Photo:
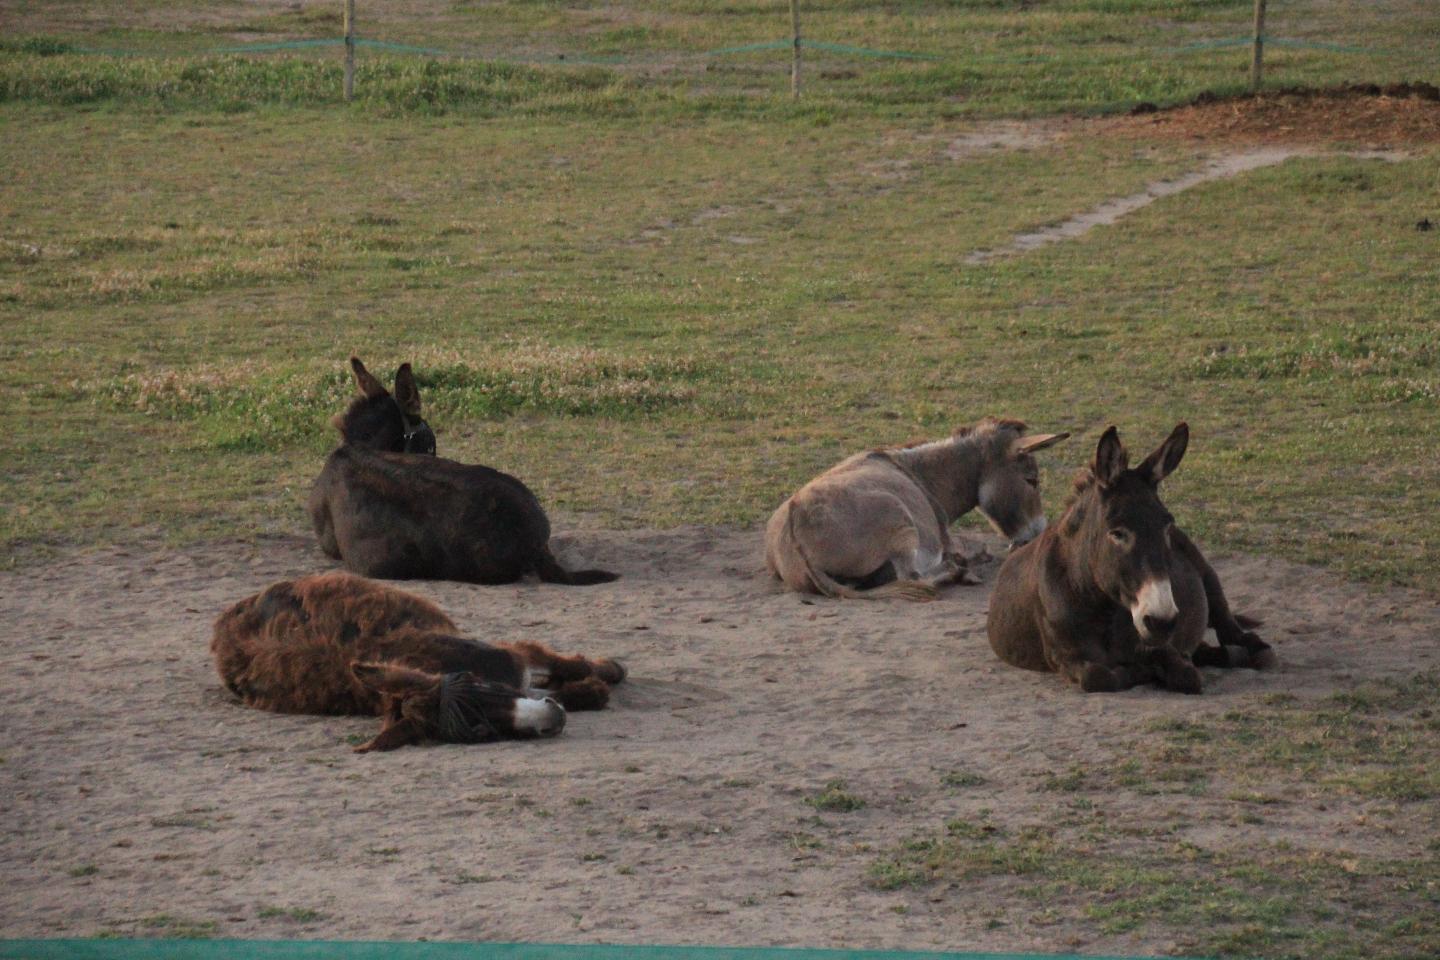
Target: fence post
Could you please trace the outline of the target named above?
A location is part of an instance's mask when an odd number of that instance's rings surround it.
[[[792,98],[798,98],[800,94],[801,46],[799,11],[799,0],[790,0],[790,6],[792,25],[792,41],[793,45],[791,79]]]
[[[354,26],[355,0],[345,0],[344,13],[345,64],[344,73],[344,98],[346,102],[352,101],[354,84],[355,46]]]
[[[1264,38],[1264,25],[1266,6],[1266,0],[1255,0],[1254,17],[1254,26],[1251,71],[1251,92],[1255,93],[1259,91],[1262,79],[1262,69]]]

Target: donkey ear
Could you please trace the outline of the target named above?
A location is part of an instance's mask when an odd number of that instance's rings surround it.
[[[409,362],[402,364],[397,371],[395,379],[395,398],[404,413],[413,417],[418,417],[421,412],[421,403],[418,388]]]
[[[1168,438],[1137,467],[1137,471],[1152,483],[1157,484],[1177,468],[1187,449],[1189,436],[1187,423],[1181,422],[1174,429]]]
[[[358,357],[352,356],[350,362],[359,392],[368,398],[372,398],[388,396],[388,392],[376,378],[370,374]]]
[[[1016,453],[1033,453],[1047,448],[1066,439],[1071,435],[1067,431],[1056,434],[1042,434],[1026,437],[1022,437],[1016,441],[1014,449]]]
[[[1103,486],[1113,485],[1120,477],[1128,466],[1128,455],[1119,438],[1117,428],[1112,425],[1102,435],[1098,443],[1092,469],[1099,483]]]
[[[351,672],[361,684],[379,693],[399,698],[432,691],[438,687],[441,678],[425,672],[391,664],[362,662],[356,661],[350,664]]]

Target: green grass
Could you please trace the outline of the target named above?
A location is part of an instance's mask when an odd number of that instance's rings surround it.
[[[1269,553],[1329,565],[1353,577],[1426,586],[1440,573],[1440,486],[1427,439],[1437,428],[1435,236],[1412,229],[1431,201],[1437,161],[1301,160],[1179,194],[1081,240],[978,266],[964,256],[1192,166],[1179,148],[1075,137],[1036,149],[947,157],[951,125],[871,116],[827,126],[804,114],[674,121],[379,118],[280,108],[237,115],[59,108],[1,105],[14,174],[0,190],[0,389],[13,423],[0,442],[10,472],[0,502],[0,536],[12,564],[48,547],[162,535],[173,542],[305,530],[300,504],[333,435],[326,422],[346,402],[345,359],[356,351],[380,372],[411,359],[443,452],[523,476],[550,508],[616,526],[758,522],[807,476],[855,448],[942,433],[992,412],[1079,434],[1044,457],[1051,509],[1101,426],[1114,421],[1137,449],[1157,442],[1179,418],[1191,421],[1195,440],[1166,497],[1181,522],[1211,548]]]
[[[260,919],[283,919],[290,920],[300,923],[311,923],[323,918],[324,914],[311,908],[299,907],[285,907],[269,905],[263,905],[258,908],[257,915]]]
[[[814,42],[921,55],[925,59],[870,57],[817,48],[808,51],[804,91],[813,108],[841,116],[860,110],[966,116],[1113,109],[1142,101],[1175,102],[1205,90],[1239,90],[1246,82],[1248,49],[1214,45],[1249,36],[1251,0],[1088,0],[889,3],[859,0],[806,7],[802,33]],[[643,114],[770,112],[789,86],[787,49],[721,55],[717,50],[786,39],[790,29],[785,5],[701,1],[631,3],[389,3],[361,11],[359,37],[454,51],[469,57],[424,64],[361,47],[356,88],[362,109],[409,112]],[[99,17],[76,0],[8,10],[0,88],[6,97],[53,103],[142,102],[173,108],[245,109],[257,103],[337,103],[340,89],[339,48],[299,49],[296,60],[210,59],[201,55],[237,45],[338,39],[338,8],[327,0],[310,0],[296,9],[258,16],[244,3],[130,4]],[[1433,50],[1420,39],[1440,32],[1440,11],[1424,0],[1355,4],[1302,0],[1271,9],[1268,34],[1312,47],[1271,45],[1266,58],[1273,82],[1295,85],[1435,77]],[[85,50],[166,55],[171,59],[87,57]]]
[[[136,921],[136,935],[147,938],[175,939],[188,940],[213,938],[218,931],[218,922],[211,920],[197,920],[166,914],[158,914],[144,917]],[[106,931],[113,936],[118,931]]]
[[[806,804],[821,812],[854,812],[867,806],[865,799],[849,791],[844,780],[832,780],[827,783],[824,788],[814,795],[805,799]]]
[[[1148,938],[1173,938],[1180,953],[1203,955],[1278,958],[1421,957],[1440,950],[1440,847],[1427,826],[1440,790],[1440,683],[1432,672],[1305,701],[1292,697],[1243,711],[1153,721],[1138,741],[1116,745],[1114,755],[1047,779],[1044,787],[1075,795],[1038,824],[983,809],[902,841],[869,864],[866,879],[871,887],[916,902],[985,902],[1002,917],[1044,916],[1091,939],[1141,931]],[[1388,854],[1358,855],[1346,849],[1346,831],[1313,828],[1313,817],[1334,817],[1336,823],[1370,823],[1390,839]],[[1225,783],[1227,798],[1190,799],[1167,787],[1192,764]]]

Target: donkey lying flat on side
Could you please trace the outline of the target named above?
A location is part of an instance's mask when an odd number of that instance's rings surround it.
[[[309,510],[322,550],[354,572],[367,576],[395,579],[444,579],[491,584],[510,583],[533,571],[544,582],[573,585],[597,584],[617,579],[615,574],[601,570],[566,571],[549,551],[550,523],[536,496],[518,479],[485,466],[466,465],[434,456],[434,436],[420,415],[420,396],[408,363],[397,372],[393,398],[355,357],[351,361],[360,395],[345,413],[332,421],[342,435],[342,445],[330,455],[309,496]]]
[[[215,623],[211,649],[223,685],[249,705],[282,713],[379,715],[384,719],[380,733],[356,752],[393,749],[425,739],[470,743],[513,737],[556,735],[563,729],[567,710],[600,710],[608,701],[610,686],[624,680],[624,667],[612,660],[559,655],[537,642],[491,645],[458,636],[457,627],[438,607],[426,600],[349,574],[331,573],[278,583],[228,609]]]
[[[1158,496],[1158,484],[1178,466],[1188,443],[1188,426],[1182,422],[1159,448],[1133,470],[1113,425],[1100,437],[1093,464],[1077,476],[1074,495],[1061,516],[1039,539],[1010,555],[999,572],[989,606],[988,632],[991,645],[1002,661],[1027,669],[1058,672],[1088,692],[1121,690],[1153,679],[1169,689],[1193,694],[1202,691],[1198,666],[1267,668],[1276,663],[1272,649],[1250,630],[1259,622],[1233,615],[1216,574],[1195,545],[1179,530]],[[1216,631],[1219,648],[1202,643],[1207,625]]]
[[[1025,543],[1044,529],[1045,520],[1038,492],[1039,476],[1033,453],[1067,438],[1068,433],[1024,436],[1025,423],[987,417],[944,440],[853,455],[806,484],[775,511],[766,529],[766,566],[792,590],[846,598],[902,597],[915,600],[933,599],[939,586],[967,579],[964,559],[954,550],[948,533],[951,522],[976,507],[1014,544]]]

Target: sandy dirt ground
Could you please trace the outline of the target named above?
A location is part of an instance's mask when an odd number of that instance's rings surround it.
[[[479,639],[539,638],[559,648],[624,658],[632,673],[606,712],[574,714],[559,739],[478,746],[437,745],[355,756],[350,747],[376,730],[375,719],[277,716],[239,706],[220,688],[208,654],[210,623],[225,606],[273,582],[330,566],[307,539],[277,539],[176,550],[100,549],[0,577],[0,636],[4,737],[0,749],[0,937],[203,934],[247,938],[439,939],[834,946],[1159,953],[1185,946],[1144,930],[1102,937],[1072,903],[1038,917],[1010,878],[880,892],[866,884],[868,866],[899,841],[985,807],[1012,824],[1052,820],[1063,800],[1036,783],[1077,763],[1109,763],[1159,718],[1199,719],[1258,704],[1276,692],[1317,698],[1373,680],[1440,668],[1440,607],[1417,594],[1371,592],[1309,568],[1252,558],[1218,562],[1237,608],[1264,616],[1283,665],[1273,673],[1206,671],[1207,693],[1191,698],[1150,689],[1087,698],[1055,679],[1000,665],[985,643],[984,615],[994,564],[981,567],[986,585],[950,589],[938,603],[806,601],[781,591],[762,572],[760,532],[694,528],[663,532],[583,532],[557,541],[567,560],[617,569],[624,579],[592,588],[415,584]],[[1308,803],[1305,783],[1275,784],[1264,827],[1236,827],[1227,844],[1272,838],[1381,855],[1410,841],[1391,830],[1365,828],[1358,812]],[[1198,795],[1105,797],[1120,816],[1193,821],[1197,842],[1212,843],[1227,804],[1223,787]],[[837,778],[868,804],[855,812],[819,813],[804,801]],[[985,783],[959,791],[941,778],[957,768],[983,776]]]

